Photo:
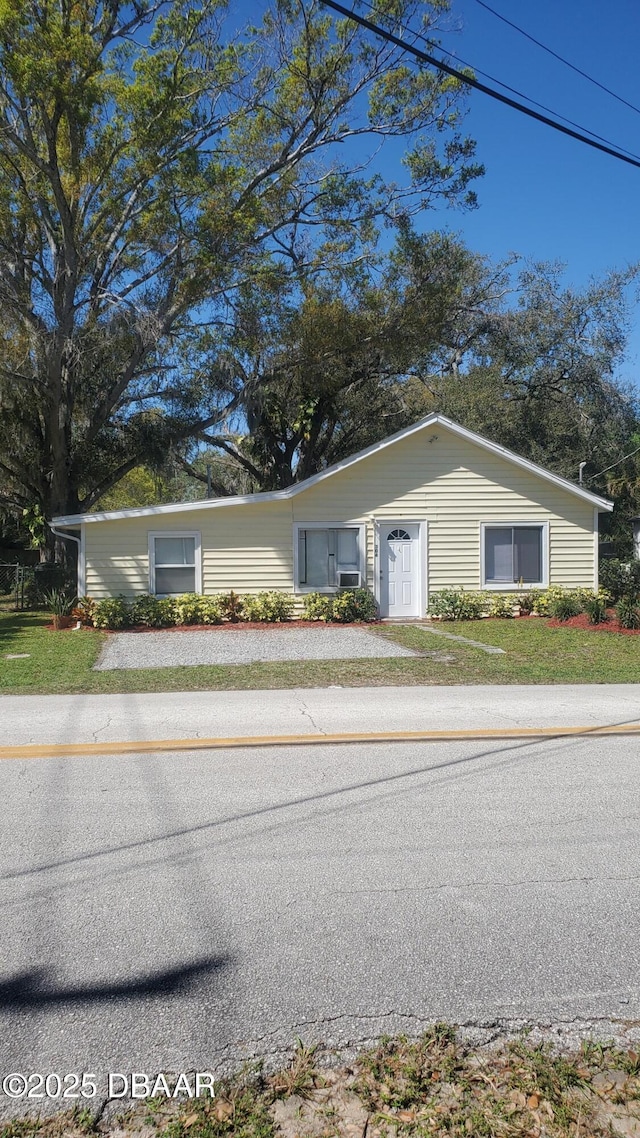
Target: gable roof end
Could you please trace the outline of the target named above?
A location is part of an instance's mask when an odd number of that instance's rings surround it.
[[[455,434],[478,446],[588,502],[600,511],[611,511],[614,507],[612,502],[590,492],[566,479],[463,427],[439,413],[434,413],[418,422],[298,483],[283,490],[222,498],[218,498],[143,507],[134,507],[120,510],[60,516],[52,518],[52,525],[64,527],[74,527],[82,524],[185,512],[289,499],[324,480],[418,432],[436,425],[441,425]]]

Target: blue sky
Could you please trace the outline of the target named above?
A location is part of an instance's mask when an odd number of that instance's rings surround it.
[[[480,201],[477,209],[468,213],[447,208],[425,212],[416,224],[424,230],[445,229],[460,233],[470,248],[498,260],[513,252],[536,261],[559,261],[566,265],[565,284],[579,287],[611,270],[640,261],[640,171],[532,120],[481,93],[471,91],[463,130],[477,141],[477,160],[485,164],[486,174],[473,185]],[[451,0],[451,11],[444,21],[441,43],[455,64],[456,57],[518,90],[640,157],[640,114],[629,109],[541,50],[472,0]],[[487,0],[490,6],[640,109],[640,2],[634,0],[570,0]],[[640,286],[629,289],[633,322],[627,355],[618,373],[620,379],[630,381],[640,390],[640,294]],[[387,178],[403,180],[401,143],[388,142],[374,162]],[[248,15],[257,20],[269,0],[232,0],[232,11],[242,25]],[[369,16],[366,3],[358,9]],[[480,81],[495,85],[478,73]]]
[[[424,229],[445,226],[462,234],[471,248],[498,258],[514,251],[534,260],[558,260],[567,264],[566,281],[579,286],[609,270],[640,260],[638,221],[640,206],[640,171],[561,135],[476,91],[470,95],[466,129],[477,142],[477,156],[486,166],[486,175],[476,183],[480,208],[468,214],[446,211],[424,215]],[[472,0],[453,0],[450,31],[442,36],[444,48],[471,64],[640,156],[640,114],[631,111],[543,52]],[[624,98],[640,107],[638,52],[640,44],[640,6],[636,0],[613,0],[606,6],[594,0],[537,0],[536,4],[501,0],[486,0],[495,9]],[[627,357],[619,375],[640,385],[640,309],[632,291],[634,324]]]

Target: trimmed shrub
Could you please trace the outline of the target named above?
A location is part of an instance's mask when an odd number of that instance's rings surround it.
[[[466,593],[462,587],[457,589],[447,589],[436,592],[430,594],[429,605],[429,611],[431,615],[439,617],[442,621],[472,620],[481,619],[486,603],[486,598],[477,593]]]
[[[216,624],[221,624],[223,617],[221,597],[191,593],[180,595],[172,600],[175,625]]]
[[[549,615],[550,598],[547,591],[542,591],[535,596],[533,602],[533,611],[536,615],[545,617]]]
[[[201,624],[214,625],[221,624],[223,619],[222,605],[218,596],[199,596],[199,611]]]
[[[623,562],[617,559],[604,559],[599,566],[599,578],[601,587],[607,591],[614,603],[623,598],[633,598],[637,600],[640,596],[640,560],[634,560],[628,563]]]
[[[349,623],[356,621],[371,622],[379,618],[377,604],[373,595],[369,589],[368,588],[345,589],[333,595],[327,595],[316,592],[308,594],[303,599],[303,618],[309,620],[321,620],[326,622]]]
[[[535,608],[536,600],[540,594],[539,590],[532,590],[529,592],[517,595],[517,602],[520,611],[520,615],[528,616],[535,612]]]
[[[136,597],[130,602],[122,595],[97,602],[89,598],[82,598],[74,611],[87,613],[95,627],[113,630],[139,625],[154,628],[164,628],[182,624],[221,624],[223,617],[222,608],[219,597],[184,594],[175,598],[169,597],[162,598],[144,594]]]
[[[174,620],[177,625],[186,625],[203,623],[202,618],[202,602],[204,598],[200,594],[188,593],[176,597],[173,602],[174,614]]]
[[[312,621],[321,621],[329,622],[332,618],[334,596],[313,592],[305,595],[303,601],[303,618]]]
[[[549,604],[549,612],[551,616],[560,621],[566,621],[575,616],[579,615],[583,610],[583,603],[580,597],[576,591],[563,591],[551,597]]]
[[[243,602],[241,596],[232,590],[226,594],[221,594],[216,597],[223,617],[233,623],[239,622],[243,617]]]
[[[173,598],[160,598],[146,594],[135,597],[130,607],[130,623],[135,626],[140,625],[153,628],[167,627],[175,623],[175,604]]]
[[[563,596],[565,592],[560,586],[552,586],[544,591],[536,591],[534,598],[534,604],[533,611],[540,616],[548,616],[552,615],[551,610],[555,600]]]
[[[348,623],[356,621],[370,622],[376,620],[378,615],[377,605],[373,595],[368,588],[356,588],[358,589],[340,591],[333,599],[331,618],[334,622]]]
[[[513,618],[514,612],[514,597],[506,595],[491,595],[489,603],[489,607],[488,616],[495,618]]]
[[[293,612],[294,599],[289,595],[273,590],[271,591],[264,591],[258,594],[247,595],[242,597],[242,613],[243,619],[248,621],[279,622],[289,621]]]
[[[586,599],[593,595],[589,590],[583,589],[568,590],[554,584],[542,592],[534,591],[533,611],[538,615],[566,619],[583,611]],[[558,616],[559,612],[567,612],[568,616]],[[570,607],[574,610],[569,612]]]
[[[105,598],[97,603],[94,616],[94,624],[96,628],[114,630],[127,627],[130,623],[130,606],[124,596],[120,595],[113,598]]]
[[[290,620],[293,614],[295,601],[293,596],[275,591],[271,591],[264,594],[264,602],[269,621],[282,622]]]
[[[592,589],[582,588],[577,588],[572,591],[580,602],[582,607],[582,611],[586,611],[586,604],[596,596],[600,596],[608,603],[610,600],[609,593],[601,587],[596,594]]]
[[[616,616],[622,628],[629,629],[640,629],[640,607],[633,598],[623,597],[618,603],[616,607]]]
[[[608,619],[607,611],[608,595],[600,590],[598,593],[592,593],[584,599],[584,611],[588,614],[590,623],[594,625],[605,623]]]
[[[85,624],[90,626],[94,624],[94,618],[98,601],[88,596],[84,596],[77,599],[72,613]]]

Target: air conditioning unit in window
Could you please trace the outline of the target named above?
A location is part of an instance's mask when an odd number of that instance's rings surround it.
[[[338,586],[342,588],[358,588],[361,584],[361,576],[360,572],[354,571],[338,571]]]

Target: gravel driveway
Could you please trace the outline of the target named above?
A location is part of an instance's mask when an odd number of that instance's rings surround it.
[[[225,665],[269,661],[412,656],[416,653],[362,628],[338,627],[291,628],[283,626],[256,630],[228,627],[186,632],[166,632],[120,633],[110,636],[95,666],[95,670],[148,668],[210,664]]]

